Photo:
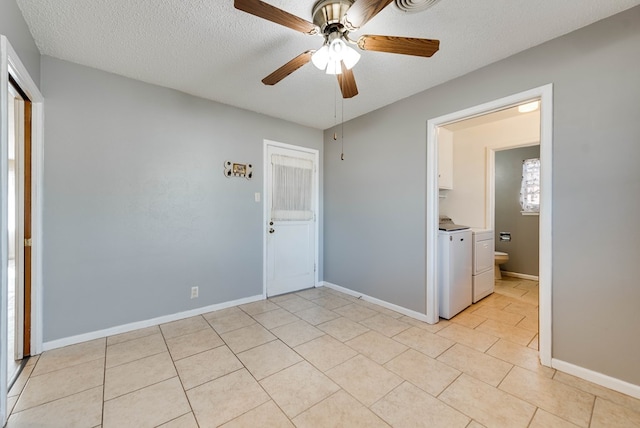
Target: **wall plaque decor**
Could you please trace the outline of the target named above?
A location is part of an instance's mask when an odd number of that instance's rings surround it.
[[[252,179],[252,164],[247,164],[237,163],[229,161],[224,162],[225,169],[224,173],[226,177],[243,177],[247,179]]]

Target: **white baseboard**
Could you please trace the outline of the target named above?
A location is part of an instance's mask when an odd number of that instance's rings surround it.
[[[426,315],[382,300],[357,292],[341,286],[324,281],[320,282],[320,286],[324,286],[361,299],[378,305],[402,314],[418,320],[420,321],[427,322],[427,318]]]
[[[622,380],[597,372],[557,359],[552,359],[552,368],[583,379],[604,387],[617,391],[635,398],[640,399],[640,386],[632,384]]]
[[[501,274],[504,276],[514,277],[524,279],[536,281],[539,281],[539,276],[525,274],[513,272],[505,271],[501,271]]]
[[[42,347],[43,351],[46,351],[66,346],[128,332],[139,329],[153,326],[195,316],[210,312],[261,300],[264,300],[263,294],[199,308],[146,320],[131,323],[96,331],[49,341],[43,343]]]

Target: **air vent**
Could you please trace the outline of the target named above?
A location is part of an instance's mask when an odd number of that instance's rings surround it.
[[[395,0],[395,4],[397,8],[404,12],[411,13],[416,13],[424,10],[436,4],[440,0]]]

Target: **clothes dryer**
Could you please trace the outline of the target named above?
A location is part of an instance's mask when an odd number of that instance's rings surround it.
[[[495,288],[494,277],[494,234],[493,230],[483,229],[472,229],[473,241],[472,245],[473,249],[472,277],[473,303],[476,303],[485,297],[493,293]]]

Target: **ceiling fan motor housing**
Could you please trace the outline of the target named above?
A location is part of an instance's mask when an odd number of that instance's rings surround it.
[[[319,27],[320,33],[326,36],[334,32],[344,33],[346,29],[343,22],[343,19],[349,9],[354,2],[354,0],[320,0],[314,5],[313,12],[313,23]]]

